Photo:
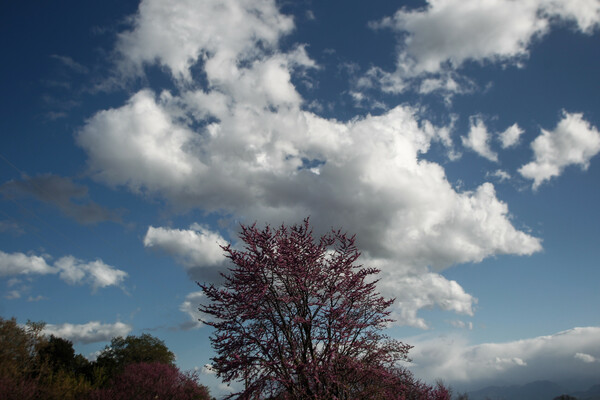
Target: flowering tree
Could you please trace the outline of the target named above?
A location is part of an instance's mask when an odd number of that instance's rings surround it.
[[[197,383],[197,373],[183,373],[173,365],[158,362],[148,363],[143,362],[126,365],[122,373],[115,377],[108,388],[95,390],[90,396],[90,400],[128,400],[132,399],[143,400],[159,399],[164,400],[211,400],[207,388]]]
[[[210,301],[199,310],[211,317],[206,323],[216,328],[211,340],[217,355],[213,359],[215,371],[225,382],[240,381],[245,383],[244,391],[235,394],[241,399],[277,398],[282,399],[398,399],[405,398],[432,399],[437,397],[405,397],[407,385],[423,394],[415,381],[396,366],[399,361],[406,360],[410,346],[386,336],[380,332],[389,321],[389,308],[393,301],[384,299],[376,290],[376,281],[369,278],[380,271],[373,268],[365,268],[355,263],[360,255],[355,245],[355,238],[336,230],[315,240],[307,218],[301,225],[260,230],[254,225],[241,227],[241,238],[245,245],[244,250],[236,250],[229,245],[223,248],[233,265],[222,286],[199,284]]]

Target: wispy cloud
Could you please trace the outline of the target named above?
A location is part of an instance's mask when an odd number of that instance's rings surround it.
[[[83,224],[94,224],[105,221],[121,222],[120,212],[113,211],[101,206],[89,199],[87,187],[80,185],[74,183],[70,178],[58,176],[53,174],[45,174],[34,177],[28,177],[20,181],[9,181],[0,186],[0,193],[9,198],[19,198],[25,196],[32,196],[40,201],[54,205],[65,215]]]
[[[75,72],[82,74],[87,74],[89,71],[89,69],[83,65],[77,62],[70,57],[62,55],[53,54],[50,57],[58,61],[63,65]]]
[[[206,297],[202,291],[189,293],[186,297],[185,300],[180,306],[180,310],[188,315],[189,319],[190,320],[180,325],[180,328],[185,330],[190,329],[199,328],[203,326],[202,321],[206,321],[210,320],[211,316],[205,315],[198,310],[201,303],[206,302]]]

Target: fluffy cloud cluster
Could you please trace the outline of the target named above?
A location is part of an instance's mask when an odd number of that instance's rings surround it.
[[[436,273],[425,273],[412,275],[396,274],[388,272],[384,272],[378,288],[383,295],[390,298],[395,297],[395,307],[391,317],[396,325],[407,325],[424,329],[428,329],[427,321],[417,315],[420,309],[430,309],[436,306],[445,311],[452,311],[460,314],[473,315],[473,306],[478,300],[466,292],[456,281],[451,281]]]
[[[100,260],[89,262],[82,261],[77,259],[72,256],[66,256],[59,259],[52,265],[48,264],[44,257],[19,253],[6,253],[0,250],[0,276],[58,274],[61,279],[70,284],[87,284],[91,285],[94,291],[108,286],[119,286],[127,276],[126,272],[115,268],[104,263]]]
[[[370,71],[371,78],[378,79],[389,91],[403,91],[406,87],[406,80],[416,77],[428,77],[429,81],[437,82],[434,88],[450,91],[461,91],[452,73],[468,62],[497,62],[516,65],[528,56],[531,43],[548,32],[555,21],[568,21],[579,31],[590,35],[600,24],[600,4],[595,0],[528,0],[524,1],[498,0],[481,1],[477,0],[428,0],[426,7],[414,10],[400,9],[391,17],[372,23],[373,28],[390,28],[402,34],[397,61],[397,70],[389,74],[375,68]]]
[[[119,286],[128,275],[125,271],[119,270],[98,260],[90,262],[86,262],[77,259],[72,256],[66,256],[57,260],[54,265],[59,271],[59,277],[63,280],[70,284],[90,284],[94,290],[110,286]]]
[[[560,175],[565,168],[570,165],[578,165],[584,170],[588,168],[591,158],[600,152],[600,135],[599,130],[583,119],[583,114],[564,112],[561,120],[553,131],[542,130],[542,134],[535,139],[531,144],[534,154],[534,160],[519,169],[519,173],[526,178],[533,180],[533,189],[537,188],[544,182]]]
[[[11,254],[0,251],[0,276],[12,276],[24,274],[24,275],[41,274],[47,274],[56,273],[56,270],[47,264],[45,259],[40,256],[32,256],[21,253],[13,253]]]
[[[492,184],[486,183],[470,191],[458,191],[448,181],[441,165],[422,159],[433,140],[448,144],[450,126],[437,127],[422,117],[418,109],[400,105],[378,116],[370,115],[344,122],[323,118],[306,110],[291,77],[316,66],[301,46],[282,53],[277,47],[278,39],[294,27],[290,19],[278,13],[274,1],[185,2],[167,7],[157,0],[144,0],[134,20],[133,29],[119,36],[118,50],[122,57],[121,68],[140,73],[144,64],[157,63],[169,70],[178,86],[177,93],[139,90],[121,107],[97,112],[76,135],[78,144],[86,151],[91,175],[100,182],[166,198],[174,206],[233,216],[244,221],[275,224],[299,222],[309,214],[319,233],[336,226],[356,234],[363,254],[381,263],[382,270],[395,279],[394,296],[416,282],[412,278],[441,290],[441,294],[423,294],[418,302],[404,302],[406,324],[425,325],[414,313],[418,308],[433,306],[469,314],[473,300],[459,285],[429,271],[498,254],[531,254],[541,249],[540,240],[513,227],[507,205],[497,198]],[[205,274],[221,255],[219,235],[197,226],[188,231],[150,226],[144,240],[145,246],[161,249],[175,256],[194,273]],[[200,68],[207,83],[204,88],[183,83],[194,79],[195,68]],[[239,29],[230,30],[231,18],[242,21]]]
[[[274,48],[282,34],[290,32],[293,27],[292,19],[279,13],[274,1],[270,0],[207,0],[200,3],[194,0],[184,0],[169,3],[153,0],[141,2],[138,12],[133,21],[133,30],[120,33],[116,51],[121,55],[120,66],[126,74],[139,74],[145,64],[158,63],[169,68],[175,78],[189,81],[192,77],[189,69],[201,58],[206,64],[206,69],[224,75],[234,72],[231,68],[237,60],[254,57],[257,44],[266,48]]]
[[[72,341],[74,343],[80,343],[84,344],[108,341],[115,337],[121,336],[125,337],[131,332],[132,328],[130,325],[119,322],[112,324],[103,324],[97,321],[93,321],[83,324],[73,324],[67,323],[55,325],[51,324],[44,325],[44,333],[48,335],[52,335]]]
[[[470,124],[470,128],[467,136],[461,136],[462,145],[483,157],[494,162],[498,162],[498,153],[492,150],[490,141],[495,137],[500,143],[502,148],[506,149],[517,145],[521,136],[525,131],[516,123],[508,127],[505,131],[494,134],[490,133],[484,121],[483,117],[479,116],[473,116],[469,118]]]
[[[501,382],[510,382],[514,384],[526,383],[541,379],[564,382],[574,379],[580,381],[595,380],[600,372],[600,363],[593,363],[599,355],[600,341],[600,327],[587,327],[573,329],[552,335],[503,343],[489,343],[477,345],[470,345],[460,337],[450,337],[421,340],[414,338],[409,342],[415,346],[411,353],[414,364],[411,368],[416,374],[428,379],[440,378],[452,384],[468,384],[478,386]]]

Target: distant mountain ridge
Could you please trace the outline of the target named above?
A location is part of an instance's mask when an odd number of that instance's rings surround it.
[[[467,392],[469,400],[552,400],[561,395],[566,394],[574,397],[578,400],[600,400],[600,384],[595,385],[584,391],[570,391],[555,383],[550,381],[536,381],[524,385],[502,386],[491,386],[475,391]]]

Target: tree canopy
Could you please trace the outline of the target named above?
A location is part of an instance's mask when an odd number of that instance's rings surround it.
[[[408,360],[407,354],[411,346],[390,338],[382,333],[388,322],[393,299],[385,299],[375,290],[377,269],[364,267],[356,263],[360,255],[355,245],[355,237],[336,230],[315,239],[307,218],[303,224],[273,229],[267,225],[262,231],[254,225],[241,227],[240,237],[244,245],[243,250],[228,246],[223,249],[233,265],[222,286],[199,284],[210,302],[200,306],[200,311],[208,316],[206,323],[216,328],[211,340],[217,355],[212,359],[217,375],[227,382],[240,381],[245,384],[243,391],[233,395],[241,399],[279,398],[284,399],[399,399],[411,392],[415,399],[448,398],[444,388],[432,388],[415,381],[410,373],[398,366],[398,362]]]
[[[168,348],[163,341],[149,334],[143,334],[139,336],[130,335],[126,337],[115,337],[111,341],[99,355],[96,362],[100,367],[104,368],[107,374],[111,377],[123,371],[126,365],[137,363],[160,363],[174,366],[175,356]]]
[[[117,400],[124,399],[153,400],[157,398],[176,400],[209,400],[210,396],[207,388],[199,383],[197,373],[181,372],[174,364],[175,356],[162,341],[148,334],[139,337],[133,336],[112,338],[111,345],[106,347],[95,362],[90,362],[80,354],[75,354],[72,342],[63,338],[43,335],[44,323],[29,323],[24,326],[19,325],[15,319],[4,319],[0,316],[0,400]]]

